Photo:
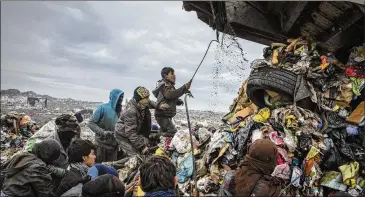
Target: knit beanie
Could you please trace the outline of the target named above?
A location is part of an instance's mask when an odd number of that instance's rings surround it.
[[[134,98],[136,102],[140,102],[139,101],[150,96],[149,90],[144,87],[138,86],[140,87],[138,87],[135,89],[133,98]]]
[[[56,118],[55,122],[58,127],[58,131],[60,132],[67,131],[74,131],[76,134],[76,130],[79,125],[77,120],[75,116],[70,114],[62,114]]]
[[[47,139],[40,142],[41,143],[36,143],[32,149],[32,153],[34,154],[43,161],[47,164],[51,164],[54,160],[58,159],[61,153],[61,145],[56,140],[52,139]]]

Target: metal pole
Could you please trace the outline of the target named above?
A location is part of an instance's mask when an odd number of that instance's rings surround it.
[[[187,118],[189,130],[190,140],[191,145],[191,149],[193,164],[193,173],[194,185],[192,188],[194,192],[194,187],[196,188],[196,191],[198,194],[199,197],[199,191],[198,193],[197,187],[195,187],[197,185],[196,168],[196,164],[194,154],[194,147],[192,133],[189,114],[188,108],[187,97],[192,97],[191,93],[187,93],[185,96],[184,100],[185,104]]]

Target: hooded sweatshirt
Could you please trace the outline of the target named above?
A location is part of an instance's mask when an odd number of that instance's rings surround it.
[[[277,164],[277,156],[278,152],[277,148],[275,144],[269,140],[265,139],[259,139],[254,142],[249,148],[248,153],[245,157],[242,167],[238,168],[235,178],[236,186],[236,194],[242,196],[278,196],[281,190],[282,182],[276,178],[271,176],[271,174],[274,170]]]
[[[88,124],[90,128],[95,134],[95,140],[97,144],[107,149],[114,149],[117,147],[117,143],[115,139],[113,134],[111,135],[106,135],[106,131],[114,132],[115,125],[117,122],[119,117],[116,111],[117,105],[118,100],[121,95],[124,95],[124,92],[118,89],[114,89],[110,91],[109,102],[101,105],[97,108],[90,120]]]
[[[46,162],[48,163],[59,157],[61,148],[59,144],[54,140],[44,140],[44,141],[34,146],[32,153],[26,152],[16,155],[10,159],[1,166],[2,172],[5,178],[1,189],[4,194],[8,196],[44,197],[53,196],[52,192],[54,188],[53,182],[49,170],[48,170]]]
[[[160,79],[157,83],[156,87],[152,92],[157,99],[157,105],[159,106],[162,104],[168,104],[169,108],[166,110],[156,109],[155,112],[155,116],[158,117],[168,117],[170,118],[175,116],[176,114],[176,107],[178,100],[182,101],[178,98],[180,97],[185,93],[187,89],[186,89],[185,85],[184,85],[178,89],[175,88],[174,84],[169,81],[165,79]]]

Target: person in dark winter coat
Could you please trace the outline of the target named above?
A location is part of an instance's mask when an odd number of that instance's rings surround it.
[[[60,185],[58,187],[56,192],[56,196],[78,196],[81,192],[82,184],[83,184],[92,178],[87,174],[90,167],[94,166],[96,157],[94,152],[96,148],[89,140],[75,139],[71,144],[68,149],[68,156],[70,165],[69,170],[66,175],[61,181]],[[67,192],[70,194],[62,195]]]
[[[161,131],[165,133],[165,136],[169,136],[172,137],[177,131],[175,126],[172,121],[172,119],[176,114],[176,105],[183,105],[183,100],[179,99],[183,94],[187,93],[191,85],[191,81],[176,90],[175,85],[176,77],[173,69],[169,67],[164,67],[161,72],[162,79],[157,82],[156,88],[152,91],[154,95],[157,99],[157,104],[168,104],[170,107],[166,110],[155,109],[155,116],[156,120],[161,127]]]
[[[178,180],[176,174],[176,168],[170,160],[165,157],[159,156],[153,156],[142,164],[139,169],[140,173],[139,184],[141,188],[145,193],[144,197],[172,196],[176,196],[174,189],[176,186]]]
[[[114,130],[116,122],[117,122],[122,110],[122,103],[124,95],[124,91],[117,89],[113,89],[110,93],[109,102],[101,105],[96,109],[88,124],[89,128],[95,133],[95,140],[98,146],[96,153],[97,158],[96,162],[99,163],[110,161],[114,161],[117,160],[118,152],[117,148],[118,146],[117,142],[114,137]]]
[[[270,197],[279,196],[283,182],[279,178],[273,177],[271,175],[275,168],[277,164],[277,160],[278,152],[276,145],[268,139],[258,139],[252,143],[249,148],[248,153],[245,157],[242,165],[236,172],[235,180],[236,186],[236,192],[235,190],[237,196],[266,196]]]
[[[52,180],[51,174],[46,166],[51,163],[60,156],[61,152],[61,146],[56,140],[48,139],[36,144],[35,144],[31,152],[26,152],[17,154],[6,162],[1,166],[2,172],[1,172],[4,179],[1,190],[3,191],[1,196],[18,197],[45,197],[54,196],[53,192],[54,186]]]
[[[88,170],[88,175],[93,179],[97,178],[97,177],[105,174],[109,174],[113,175],[117,177],[119,177],[118,171],[114,168],[113,167],[102,164],[96,164]]]
[[[95,179],[88,182],[82,187],[82,196],[85,197],[124,197],[125,191],[125,186],[118,177],[114,176],[110,174],[105,174],[100,176]]]
[[[134,92],[134,96],[131,100],[128,108],[121,116],[115,127],[115,136],[121,149],[125,152],[127,156],[130,156],[142,153],[143,154],[148,151],[149,141],[149,136],[151,129],[151,114],[149,110],[151,108],[155,109],[157,108],[161,109],[165,109],[169,106],[167,104],[163,104],[158,106],[155,102],[149,100],[150,93],[146,88],[142,87],[137,87]]]

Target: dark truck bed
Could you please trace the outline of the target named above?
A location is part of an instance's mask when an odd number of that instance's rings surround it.
[[[183,8],[187,11],[196,11],[198,18],[214,29],[222,32],[234,35],[238,37],[265,45],[269,45],[273,42],[285,42],[289,38],[296,38],[302,36],[310,36],[320,42],[319,47],[327,51],[335,52],[337,57],[348,57],[349,51],[354,45],[358,45],[364,43],[364,16],[365,8],[363,4],[351,2],[337,1],[302,1],[298,2],[268,1],[242,1],[238,2],[226,1],[183,1]]]

